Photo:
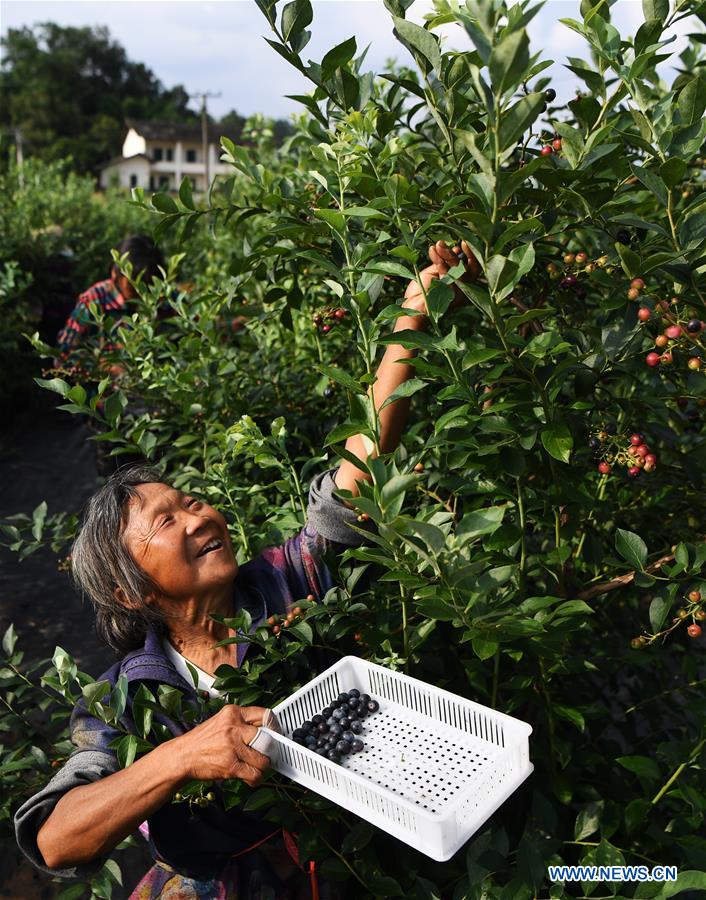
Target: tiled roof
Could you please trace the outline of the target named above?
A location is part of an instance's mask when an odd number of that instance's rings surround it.
[[[167,142],[182,141],[201,142],[202,138],[200,122],[186,123],[126,119],[125,123],[128,128],[132,128],[141,136],[147,140],[158,140]],[[236,129],[210,126],[209,133],[209,141],[217,144],[221,136],[225,136],[235,141],[239,139],[239,133]]]

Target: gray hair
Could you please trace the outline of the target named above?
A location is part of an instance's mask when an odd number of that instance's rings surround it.
[[[90,598],[96,612],[96,628],[100,637],[121,657],[132,650],[143,645],[148,626],[162,626],[164,615],[146,603],[145,598],[151,593],[159,593],[159,588],[137,565],[128,550],[124,538],[130,501],[139,496],[137,486],[148,483],[166,483],[157,469],[144,465],[133,465],[117,470],[88,501],[84,507],[80,529],[72,548],[72,574],[77,587]],[[118,588],[128,600],[130,605],[123,604],[115,594]]]

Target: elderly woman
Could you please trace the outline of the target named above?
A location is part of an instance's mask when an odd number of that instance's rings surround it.
[[[135,733],[130,704],[139,684],[175,686],[191,699],[196,697],[187,662],[198,672],[198,689],[213,694],[214,671],[222,664],[241,665],[249,644],[216,645],[234,633],[211,616],[229,617],[244,607],[251,612],[254,628],[272,613],[283,613],[309,594],[320,599],[334,582],[322,559],[330,546],[340,551],[359,542],[361,536],[348,526],[356,520],[356,511],[333,495],[336,488],[358,494],[357,482],[370,477],[346,459],[338,468],[319,475],[311,485],[306,526],[294,537],[238,568],[224,517],[206,502],[160,481],[150,469],[136,467],[116,473],[89,501],[72,554],[75,577],[96,608],[98,632],[122,658],[100,678],[114,684],[124,675],[130,688],[123,723]],[[173,897],[194,898],[253,897],[267,883],[268,896],[288,896],[276,872],[283,873],[267,840],[274,826],[237,808],[226,810],[220,800],[194,811],[171,801],[183,785],[192,780],[240,779],[256,787],[268,766],[269,759],[251,746],[266,710],[228,705],[195,727],[183,722],[167,722],[173,736],[121,770],[113,743],[122,733],[94,717],[79,703],[72,716],[71,735],[76,749],[59,773],[16,813],[16,837],[23,852],[43,871],[64,877],[91,877],[114,847],[146,821],[155,865],[134,891],[133,898]],[[391,343],[378,368],[373,400],[381,418],[380,451],[391,452],[398,443],[410,402],[402,398],[382,409],[385,400],[411,375],[413,351]],[[426,288],[458,260],[442,241],[429,249],[433,264],[421,273],[422,286],[411,281],[402,304],[412,313],[396,319],[395,331],[424,328],[426,320]],[[345,447],[358,459],[367,459],[362,435],[350,438]]]

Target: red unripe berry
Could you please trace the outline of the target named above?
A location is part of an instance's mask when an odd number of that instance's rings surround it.
[[[671,351],[666,351],[660,358],[660,362],[664,365],[671,365],[673,362],[673,357]]]
[[[638,299],[640,292],[635,288],[630,288],[627,292],[627,296],[629,300],[634,300]]]
[[[639,278],[636,278],[631,281],[631,287],[636,289],[639,291],[645,288],[645,283],[643,279]]]
[[[645,444],[637,446],[636,451],[639,456],[644,459],[649,455],[649,447]]]
[[[341,308],[338,308],[334,313],[335,318],[338,319],[342,319],[345,317],[346,313],[345,309]]]
[[[546,157],[552,155],[554,151],[553,152],[552,146],[548,145],[544,145],[540,151],[541,155]]]
[[[323,333],[327,333],[331,330],[331,326],[327,324],[324,324],[322,327],[322,331]]]
[[[692,603],[696,603],[700,602],[701,598],[701,593],[695,590],[688,593],[688,598]]]
[[[651,317],[651,310],[646,307],[641,307],[638,311],[638,319],[642,322],[648,321]]]
[[[698,357],[690,357],[687,364],[689,369],[693,371],[698,371],[701,366],[701,359]]]
[[[643,435],[639,433],[635,433],[630,436],[630,443],[634,446],[638,446],[644,443],[645,440]]]
[[[698,624],[694,623],[688,626],[687,631],[690,637],[695,638],[699,637],[702,633],[702,629]]]
[[[647,453],[644,457],[645,465],[651,465],[655,466],[657,463],[657,456],[651,453]]]
[[[588,259],[587,254],[582,251],[575,254],[575,259],[576,263],[582,265],[586,263]]]
[[[272,630],[275,635],[279,634],[281,630],[280,626],[279,625],[275,625]]]
[[[296,606],[292,611],[295,617],[301,615],[302,611],[301,607]]]
[[[664,300],[660,301],[659,301],[658,305],[662,310],[667,311],[669,308],[669,301]]]
[[[607,462],[603,461],[598,464],[598,471],[602,474],[608,475],[612,472],[612,467]]]
[[[627,451],[629,455],[633,456],[637,456],[638,454],[638,450],[637,446],[632,445],[628,447]]]
[[[553,150],[557,151],[557,152],[561,150],[562,148],[562,143],[561,139],[555,139],[552,144]]]
[[[315,598],[313,594],[308,594],[306,598],[307,601],[310,602],[314,602],[315,600]]]
[[[652,352],[647,355],[645,360],[648,366],[652,367],[656,367],[660,363],[660,359],[661,359],[660,355],[654,352]]]
[[[655,345],[661,349],[667,346],[670,340],[664,335],[659,335],[655,340]]]
[[[682,329],[680,325],[674,324],[665,329],[665,334],[668,338],[675,339],[679,338],[682,333]]]
[[[628,470],[628,474],[632,477],[637,477],[640,473],[640,469],[639,467],[635,465],[636,466],[631,466]]]

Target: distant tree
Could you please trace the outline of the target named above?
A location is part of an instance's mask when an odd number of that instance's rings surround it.
[[[5,131],[20,128],[26,152],[50,160],[72,156],[75,169],[86,172],[95,170],[98,164],[114,155],[120,146],[125,117],[182,120],[197,119],[197,114],[188,108],[189,95],[181,84],[167,90],[147,66],[129,60],[123,47],[112,39],[106,27],[61,27],[51,22],[10,30],[2,40],[2,61],[0,71],[0,125]]]

